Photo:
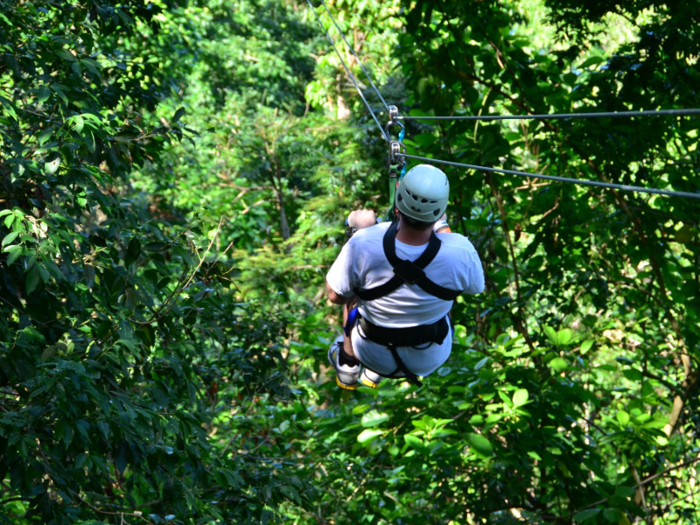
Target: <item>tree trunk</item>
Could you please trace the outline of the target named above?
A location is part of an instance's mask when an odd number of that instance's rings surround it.
[[[280,215],[280,228],[284,241],[286,241],[291,237],[291,233],[289,227],[285,209],[284,197],[280,183],[280,187],[275,190],[276,192]]]

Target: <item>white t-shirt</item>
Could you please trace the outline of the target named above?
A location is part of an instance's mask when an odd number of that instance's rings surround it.
[[[385,283],[395,275],[383,249],[383,237],[390,225],[386,222],[375,226],[359,230],[345,245],[325,278],[330,286],[339,296],[353,297],[355,288],[370,289]],[[361,315],[373,323],[383,327],[400,328],[434,323],[444,317],[450,310],[453,303],[434,297],[417,286],[404,284],[387,296],[371,301],[364,301],[358,298],[358,305]],[[437,233],[442,245],[436,257],[424,270],[428,278],[437,284],[449,289],[471,294],[482,293],[484,286],[483,268],[477,252],[466,237],[455,233]],[[412,246],[396,240],[396,253],[399,258],[414,261],[425,251],[428,245]]]
[[[345,245],[325,278],[330,286],[339,296],[353,297],[355,288],[370,289],[385,283],[395,275],[383,251],[383,237],[390,225],[388,222],[359,230]],[[390,294],[372,301],[364,301],[358,298],[358,308],[361,315],[376,325],[393,328],[401,328],[434,323],[446,316],[453,302],[442,300],[429,294],[416,285],[404,284]],[[453,233],[437,233],[442,244],[439,253],[424,270],[430,280],[446,288],[472,294],[480,293],[484,287],[483,269],[477,252],[466,237]],[[442,344],[419,350],[408,347],[399,347],[399,353],[409,369],[416,374],[425,376],[433,372],[449,357],[452,341],[449,335]],[[354,351],[361,362],[379,374],[392,374],[396,364],[387,348],[358,337],[356,326],[352,339]],[[396,240],[396,253],[399,258],[414,261],[425,251],[428,245],[412,246]]]

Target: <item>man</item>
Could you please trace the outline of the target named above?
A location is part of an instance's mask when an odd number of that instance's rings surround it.
[[[357,386],[363,364],[362,383],[376,388],[381,377],[405,377],[419,386],[418,376],[428,376],[443,364],[450,355],[452,344],[449,314],[454,299],[461,293],[478,294],[484,289],[483,270],[477,252],[466,237],[453,233],[434,233],[434,226],[445,213],[449,196],[449,183],[445,174],[439,169],[429,165],[418,165],[409,171],[400,182],[396,194],[397,222],[377,224],[374,212],[361,209],[350,214],[348,224],[358,230],[344,247],[327,275],[326,282],[329,298],[333,303],[344,305],[344,323],[347,337],[340,336],[332,344],[328,354],[330,363],[336,370],[336,382],[342,388],[354,390]],[[351,307],[357,302],[357,311]]]

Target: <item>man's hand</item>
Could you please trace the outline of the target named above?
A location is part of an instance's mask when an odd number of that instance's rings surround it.
[[[350,213],[347,220],[349,226],[353,228],[360,229],[372,226],[376,224],[376,213],[372,210],[360,209],[362,210],[356,210]]]

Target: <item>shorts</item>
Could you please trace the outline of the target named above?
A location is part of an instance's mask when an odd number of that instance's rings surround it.
[[[431,374],[447,361],[450,355],[452,347],[452,332],[450,324],[450,330],[442,344],[433,343],[417,347],[397,347],[397,352],[409,370],[418,376],[426,377]],[[396,372],[398,367],[390,351],[387,347],[366,339],[363,336],[362,329],[359,323],[355,323],[352,333],[352,342],[353,350],[358,360],[367,368],[381,375],[389,376]]]

